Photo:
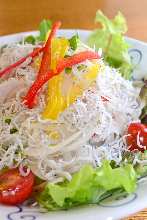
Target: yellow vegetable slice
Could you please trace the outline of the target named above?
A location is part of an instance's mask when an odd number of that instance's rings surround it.
[[[95,64],[90,67],[89,68],[86,74],[84,74],[84,78],[89,81],[89,83],[94,80],[95,80],[98,74],[99,66],[98,64]]]
[[[68,103],[67,107],[68,106],[74,102],[75,102],[76,98],[82,95],[83,91],[89,87],[95,80],[98,74],[99,65],[97,64],[96,64],[92,65],[92,66],[88,68],[87,72],[84,74],[82,79],[78,81],[76,82],[78,83],[74,83],[69,93],[68,95],[67,93],[67,99]]]
[[[51,49],[51,69],[55,70],[56,68],[56,67],[58,60],[64,57],[67,50],[69,46],[69,41],[65,38],[56,38],[52,40]]]
[[[66,90],[65,75],[67,73],[63,73],[54,77],[48,82],[47,103],[47,104],[42,114],[43,118],[46,119],[50,119],[54,120],[58,118],[60,112],[64,111],[67,107],[73,103],[78,97],[82,95],[83,91],[91,85],[95,80],[97,76],[99,68],[99,65],[96,63],[92,63],[92,65],[91,66],[87,68],[87,72],[83,74],[82,79],[77,79],[74,75],[73,77],[72,72],[69,78],[70,82],[70,86],[64,95],[63,90],[64,86]],[[64,57],[69,47],[69,42],[67,39],[63,38],[56,38],[52,40],[51,51],[51,69],[55,70],[56,69],[57,63],[60,59]]]
[[[55,77],[49,81],[48,85],[47,104],[47,105],[42,115],[43,115],[43,119],[44,118],[56,119],[57,116],[60,111],[63,107],[62,107],[64,104],[63,98],[61,94],[61,83],[63,77],[61,73],[60,75]],[[65,38],[56,38],[52,40],[51,49],[51,69],[55,70],[58,60],[64,57],[67,50],[68,50],[69,46],[69,41]]]
[[[72,78],[72,82],[73,82],[66,94],[63,94],[62,89],[63,86],[64,88],[65,74],[67,73],[63,73],[51,79],[48,84],[48,89],[47,104],[45,109],[43,113],[43,118],[46,119],[50,119],[54,120],[58,118],[59,113],[63,111],[74,102],[78,97],[82,95],[83,91],[91,85],[95,80],[97,76],[99,68],[99,65],[97,64],[93,64],[92,66],[88,68],[87,72],[84,75],[83,73],[83,77],[81,80],[77,80],[75,76],[70,77],[70,81]]]
[[[56,119],[59,113],[63,109],[64,103],[64,99],[61,93],[61,87],[63,79],[63,74],[56,76],[49,81],[48,87],[48,91],[47,104],[43,113],[42,114],[43,118]]]

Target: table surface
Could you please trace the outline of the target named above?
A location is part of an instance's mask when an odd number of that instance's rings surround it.
[[[96,27],[94,23],[94,19],[95,15],[97,9],[100,9],[110,17],[112,17],[120,10],[125,16],[127,20],[128,24],[128,31],[127,35],[131,37],[139,39],[147,42],[147,0],[109,0],[71,0],[70,1],[66,0],[30,0],[21,1],[19,0],[0,0],[0,36],[3,35],[37,29],[40,21],[44,18],[48,18],[53,21],[57,20],[61,20],[63,23],[63,28],[71,28],[92,29]],[[124,220],[147,220],[147,209],[132,216]]]

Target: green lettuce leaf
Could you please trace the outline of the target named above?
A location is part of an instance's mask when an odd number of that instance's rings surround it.
[[[37,42],[44,42],[46,40],[46,36],[48,32],[51,28],[52,24],[53,23],[49,20],[44,19],[44,20],[41,21],[39,25],[39,35],[37,36],[30,35],[25,37],[24,39],[24,43],[26,43],[33,44],[33,45]]]
[[[52,24],[53,23],[49,20],[43,19],[40,24],[39,27],[39,33],[40,31],[38,38],[39,41],[45,41],[46,37],[46,35],[51,28]]]
[[[131,61],[128,52],[129,45],[128,44],[125,40],[123,35],[127,30],[126,20],[125,19],[121,12],[117,12],[119,13],[111,20],[106,17],[99,9],[96,14],[96,18],[95,21],[101,24],[103,28],[101,28],[94,30],[88,39],[88,43],[91,47],[95,46],[97,50],[98,49],[102,47],[104,55],[104,60],[112,66],[112,67],[119,68],[120,72],[126,79],[130,79],[131,75],[132,67]]]
[[[134,167],[136,173],[138,178],[141,178],[147,176],[147,165],[143,163],[136,163]],[[141,161],[147,161],[147,150],[143,151],[145,152],[138,152],[137,154],[137,158]]]
[[[74,174],[72,179],[70,182],[66,181],[60,184],[56,184],[48,183],[43,192],[38,196],[38,201],[41,205],[49,210],[66,209],[70,208],[77,205],[88,204],[96,204],[100,202],[106,195],[112,194],[112,191],[115,192],[120,189],[129,193],[133,192],[136,187],[136,174],[134,169],[132,165],[128,164],[124,166],[118,168],[112,169],[108,161],[105,161],[102,166],[102,167],[94,169],[91,165],[84,165],[79,172]]]

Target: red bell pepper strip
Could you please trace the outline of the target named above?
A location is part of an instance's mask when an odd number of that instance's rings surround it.
[[[15,68],[24,62],[30,57],[33,58],[37,56],[38,54],[44,50],[44,47],[40,47],[42,48],[37,48],[32,51],[34,52],[32,52],[19,60],[16,62],[7,67],[1,71],[0,72],[0,76],[1,78],[4,74],[8,73]]]
[[[54,23],[51,30],[48,38],[44,48],[44,52],[43,54],[41,63],[39,71],[37,77],[36,81],[42,81],[42,79],[43,77],[44,81],[47,76],[46,73],[50,71],[51,57],[51,44],[52,40],[54,37],[57,31],[61,25],[61,23],[62,22],[58,21]],[[32,85],[32,90],[37,93],[36,89],[38,88],[34,85],[34,88]],[[34,107],[33,106],[34,101],[33,100],[31,105],[30,103],[30,107]],[[39,80],[40,78],[41,80]],[[51,74],[52,76],[52,73]]]
[[[57,31],[60,27],[61,26],[61,22],[59,21],[58,21],[54,23],[51,30],[47,41],[45,45],[44,52],[42,58],[41,64],[38,74],[37,78],[41,77],[42,75],[50,70],[51,58],[51,42],[55,35]]]
[[[109,101],[109,98],[107,98],[103,96],[101,96],[102,101],[105,102]]]
[[[59,62],[57,65],[56,71],[51,71],[47,72],[38,78],[33,84],[29,90],[25,98],[24,99],[24,104],[30,108],[32,108],[34,105],[34,101],[36,96],[38,92],[45,83],[50,79],[56,75],[60,74],[66,67],[70,67],[77,64],[82,62],[88,59],[89,60],[95,59],[99,59],[100,58],[98,54],[98,53],[90,51],[83,51],[85,52],[81,52],[70,57],[65,58],[59,61]]]
[[[40,72],[44,72],[48,71],[46,67],[48,66],[48,63],[50,63],[50,59],[48,62],[48,57],[50,57],[50,52],[51,54],[50,50],[49,50],[47,49],[51,47],[51,41],[55,34],[58,28],[60,27],[61,23],[62,22],[56,22],[53,26],[46,44],[44,47],[34,49],[33,52],[32,52],[19,60],[16,62],[10,65],[1,71],[0,72],[0,76],[1,78],[4,74],[8,73],[15,68],[20,65],[24,62],[30,57],[32,58],[36,57],[39,53],[45,50],[46,51],[48,50],[49,54],[43,55],[43,62],[40,69]],[[41,73],[37,74],[40,75],[40,74]],[[45,64],[46,62],[46,66]]]
[[[56,69],[57,72],[62,72],[66,67],[70,67],[74,65],[78,64],[86,60],[97,59],[101,58],[100,57],[98,54],[98,53],[90,51],[85,51],[81,52],[70,57],[65,58],[59,61],[59,62]]]

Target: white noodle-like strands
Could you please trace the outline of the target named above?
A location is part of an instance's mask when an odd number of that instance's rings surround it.
[[[108,67],[103,64],[102,60],[97,61],[102,67],[95,83],[92,87],[83,92],[83,95],[80,97],[60,115],[56,121],[42,119],[41,114],[45,105],[45,99],[43,91],[47,88],[44,87],[38,99],[38,105],[34,108],[30,110],[25,107],[21,102],[22,98],[26,93],[35,78],[36,71],[32,66],[28,65],[31,60],[27,60],[24,64],[13,71],[11,76],[17,79],[21,78],[24,82],[25,86],[15,93],[17,94],[0,105],[0,169],[6,166],[10,167],[19,166],[22,175],[26,175],[23,171],[23,164],[25,160],[32,171],[38,176],[45,180],[52,182],[62,182],[65,178],[70,181],[73,173],[77,172],[84,164],[89,163],[95,166],[101,166],[103,159],[114,160],[118,165],[122,160],[122,154],[127,148],[124,135],[129,124],[134,121],[138,121],[142,106],[139,98],[139,90],[133,87],[131,82],[123,79],[117,71]],[[15,45],[4,50],[4,52],[0,57],[0,69],[2,69],[25,55],[33,49],[33,47],[19,46]],[[53,132],[57,132],[60,138],[54,141],[48,133],[49,128]],[[74,75],[82,77],[83,71],[79,72],[77,65],[73,69]],[[82,62],[86,67],[91,65],[90,61]],[[5,118],[11,118],[11,124],[5,123]],[[11,135],[10,130],[14,128],[18,130]],[[5,79],[0,79],[0,87],[5,81]],[[109,101],[103,101],[102,97],[106,98]],[[16,50],[20,51],[18,54]]]

